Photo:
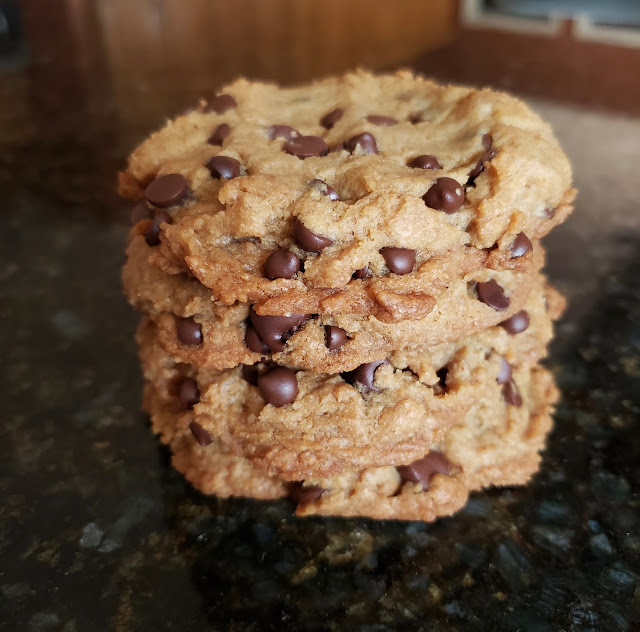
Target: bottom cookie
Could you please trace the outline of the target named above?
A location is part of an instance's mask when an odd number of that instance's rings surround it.
[[[170,444],[173,453],[173,464],[199,491],[220,496],[240,496],[261,499],[273,499],[287,496],[297,504],[296,514],[300,516],[320,515],[353,516],[387,519],[432,521],[438,517],[449,515],[463,507],[470,492],[491,486],[523,485],[538,469],[541,449],[552,424],[551,417],[558,393],[549,371],[539,366],[532,369],[527,392],[522,394],[525,405],[520,407],[506,406],[501,411],[489,410],[481,403],[471,409],[461,424],[451,427],[437,443],[425,446],[424,457],[414,463],[370,468],[358,471],[348,471],[330,478],[311,478],[293,483],[269,475],[253,466],[249,460],[226,453],[215,442],[205,445],[198,444],[198,428],[187,428],[177,421]],[[148,392],[147,404],[153,411],[154,405],[163,405]],[[153,427],[156,432],[167,432],[167,428]]]

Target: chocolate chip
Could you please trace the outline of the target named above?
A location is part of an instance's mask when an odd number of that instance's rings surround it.
[[[149,226],[145,232],[145,241],[150,246],[157,246],[160,242],[160,224],[163,223],[172,224],[172,217],[165,211],[157,211]]]
[[[415,251],[411,249],[388,247],[380,249],[380,253],[383,257],[387,265],[392,272],[399,275],[403,275],[412,272],[415,265],[416,255]]]
[[[516,258],[524,255],[533,250],[531,242],[524,232],[520,232],[515,238],[511,246],[512,258]]]
[[[372,124],[378,126],[392,126],[397,124],[398,122],[397,120],[391,117],[384,116],[378,115],[370,115],[366,117],[367,121]]]
[[[449,371],[448,367],[444,366],[436,371],[436,375],[438,378],[438,383],[434,385],[433,390],[435,395],[441,395],[447,392],[447,387],[446,382]]]
[[[231,179],[241,175],[241,165],[238,160],[227,156],[214,156],[205,163],[205,167],[209,169],[212,177],[220,179],[220,178]]]
[[[420,123],[424,121],[424,114],[422,113],[414,113],[409,116],[409,120],[412,124],[416,124]]]
[[[200,391],[196,380],[189,377],[184,378],[180,384],[178,392],[178,398],[183,409],[192,409],[200,400]]]
[[[300,136],[299,132],[292,127],[287,125],[274,125],[269,128],[267,133],[269,138],[272,140],[279,138],[283,138],[287,140]]]
[[[342,108],[336,108],[325,115],[321,118],[320,122],[323,127],[328,130],[333,128],[336,123],[343,117],[344,111]]]
[[[436,451],[431,451],[424,457],[408,465],[396,467],[403,481],[407,481],[421,484],[424,490],[428,490],[430,485],[431,478],[436,474],[440,474],[449,475],[451,470],[451,464],[445,455]]]
[[[302,266],[301,260],[291,251],[284,249],[280,249],[271,253],[264,263],[263,268],[264,275],[271,280],[282,278],[291,279],[301,270]]]
[[[357,382],[363,385],[366,391],[380,392],[380,389],[374,386],[375,371],[382,365],[389,364],[389,360],[382,360],[363,364],[359,366],[353,371],[343,374],[343,378],[348,382],[352,384]]]
[[[492,145],[492,136],[487,133],[482,136],[481,142],[485,150],[488,151],[491,149]]]
[[[530,321],[528,314],[525,310],[517,312],[509,318],[499,324],[510,334],[513,335],[523,332],[529,327]]]
[[[245,344],[250,350],[263,355],[267,354],[269,352],[269,348],[260,337],[254,326],[249,322],[246,327],[245,340]]]
[[[503,385],[503,396],[506,402],[510,405],[518,407],[522,405],[523,401],[514,380],[512,379]]]
[[[330,351],[336,350],[342,347],[349,339],[345,330],[339,327],[338,326],[325,326],[325,344]]]
[[[212,436],[198,423],[193,421],[188,425],[194,437],[199,445],[204,446],[208,445],[212,443]]]
[[[447,177],[437,178],[437,180],[424,195],[423,199],[427,206],[434,209],[443,211],[448,214],[454,213],[460,209],[465,199],[465,195],[463,187],[454,179]]]
[[[193,318],[179,318],[176,322],[177,337],[182,344],[190,346],[197,346],[202,344],[203,340],[201,324],[196,322]]]
[[[367,265],[366,267],[356,270],[353,275],[353,278],[358,279],[364,279],[368,278],[372,276],[372,272],[370,268]]]
[[[502,311],[508,308],[510,302],[503,289],[495,280],[492,279],[485,282],[478,282],[476,288],[478,298],[483,302],[497,311]]]
[[[211,135],[208,140],[208,144],[216,146],[221,146],[223,142],[230,134],[231,129],[229,125],[224,122],[216,127]]]
[[[326,490],[319,486],[315,485],[306,486],[301,482],[288,483],[288,499],[297,504],[303,505],[313,502],[319,499],[322,494]]]
[[[489,162],[494,158],[497,152],[494,150],[490,149],[491,145],[487,149],[485,142],[485,137],[489,135],[485,135],[483,138],[483,144],[487,150],[485,153],[483,153],[477,163],[471,171],[469,172],[468,177],[467,186],[475,186],[475,180],[484,170],[484,163]]]
[[[235,100],[230,94],[220,94],[210,99],[204,110],[206,112],[216,112],[217,114],[221,114],[238,106]]]
[[[372,134],[366,132],[354,136],[345,142],[345,147],[349,152],[354,153],[358,147],[361,154],[378,154],[376,139]]]
[[[134,225],[141,221],[145,219],[151,219],[153,216],[153,211],[144,203],[140,203],[133,208],[131,212],[131,225]]]
[[[557,208],[546,208],[544,212],[545,217],[548,219],[552,219],[555,217]]]
[[[250,320],[260,337],[272,352],[284,351],[287,339],[303,324],[307,317],[305,314],[292,314],[289,316],[259,316],[252,307],[250,310]]]
[[[287,141],[283,146],[283,150],[288,153],[301,159],[318,156],[325,156],[328,152],[328,147],[325,141],[320,136],[298,136]]]
[[[297,217],[293,224],[293,236],[297,245],[304,250],[311,252],[319,252],[325,248],[333,244],[333,240],[317,235],[309,230]]]
[[[420,155],[412,159],[408,162],[408,166],[412,168],[426,169],[433,170],[437,170],[442,169],[442,167],[436,158],[432,155]]]
[[[512,367],[503,356],[501,362],[500,368],[496,379],[499,384],[505,384],[512,379]]]
[[[319,179],[315,179],[310,181],[309,185],[316,190],[322,194],[328,196],[332,201],[336,201],[340,198],[337,192],[325,182]]]
[[[186,179],[183,175],[173,173],[160,176],[148,185],[145,192],[146,199],[153,205],[160,208],[165,208],[177,204],[183,200],[187,193],[188,189],[188,183]]]
[[[295,372],[288,368],[279,366],[270,369],[258,377],[258,386],[261,396],[270,404],[279,407],[292,403],[296,398],[298,394],[298,385]]]
[[[242,368],[241,370],[243,379],[251,385],[253,386],[257,386],[258,370],[258,364],[250,365],[241,364]]]

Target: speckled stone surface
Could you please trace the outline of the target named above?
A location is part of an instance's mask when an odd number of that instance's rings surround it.
[[[459,515],[430,524],[337,519],[295,519],[287,502],[266,503],[208,498],[194,492],[168,464],[168,456],[153,438],[140,408],[141,381],[133,338],[137,318],[124,302],[119,284],[128,210],[114,199],[112,175],[127,147],[110,146],[107,136],[46,144],[42,141],[0,152],[1,217],[0,248],[0,630],[34,632],[104,630],[338,630],[487,631],[633,631],[640,627],[640,213],[636,197],[640,121],[533,103],[554,124],[573,161],[580,194],[574,216],[548,239],[550,279],[573,301],[555,342],[550,362],[564,394],[541,471],[529,487],[476,494]]]

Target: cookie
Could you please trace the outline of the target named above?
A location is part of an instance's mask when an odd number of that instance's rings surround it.
[[[461,340],[417,351],[396,351],[383,361],[364,364],[352,371],[340,374],[325,374],[266,363],[217,371],[184,364],[172,357],[159,345],[157,328],[150,319],[144,320],[139,331],[140,351],[147,387],[163,405],[153,413],[156,431],[165,437],[164,427],[173,428],[173,423],[162,419],[181,416],[185,425],[194,421],[228,452],[247,457],[260,469],[288,480],[297,480],[313,475],[333,475],[349,468],[361,468],[414,460],[424,445],[432,443],[451,425],[459,422],[473,405],[480,401],[500,409],[505,403],[517,406],[531,368],[546,352],[546,344],[551,336],[551,320],[543,305],[544,297],[533,295],[523,316],[528,322],[525,330],[519,324],[493,327]]]
[[[572,212],[571,169],[549,126],[518,99],[488,90],[438,85],[405,71],[383,76],[358,71],[292,88],[240,79],[168,123],[134,150],[120,178],[120,192],[135,201],[122,285],[131,304],[144,314],[137,336],[145,381],[143,405],[159,438],[172,449],[174,465],[201,491],[226,496],[293,500],[298,515],[366,516],[381,519],[432,520],[462,508],[470,492],[491,485],[523,484],[537,469],[558,392],[550,375],[540,364],[565,301],[541,275],[545,254],[539,240]]]
[[[158,328],[159,341],[168,352],[181,361],[212,369],[231,368],[241,363],[252,364],[267,357],[276,362],[310,370],[335,373],[352,370],[363,363],[384,359],[395,349],[417,349],[467,336],[505,320],[523,309],[529,293],[543,294],[544,282],[536,271],[542,265],[544,252],[537,242],[533,257],[534,265],[525,272],[481,269],[452,280],[425,316],[391,323],[358,312],[333,314],[331,300],[324,300],[325,313],[319,312],[317,303],[299,301],[295,306],[299,311],[289,308],[287,318],[264,319],[264,304],[253,307],[240,303],[228,307],[212,298],[197,281],[186,275],[167,275],[148,263],[147,246],[139,236],[132,241],[128,249],[129,257],[123,272],[125,290],[133,306],[148,313]],[[178,325],[186,318],[192,319],[201,326],[202,338],[199,345],[185,345],[178,336]],[[338,330],[342,333],[341,344],[330,344],[329,333]],[[363,289],[362,302],[366,303],[368,296]]]
[[[203,445],[195,441],[190,430],[177,425],[170,442],[173,453],[173,464],[199,491],[220,496],[243,496],[264,499],[273,499],[287,496],[297,505],[296,513],[301,516],[317,515],[362,516],[380,519],[415,520],[431,521],[438,517],[452,514],[464,506],[470,492],[491,486],[508,486],[525,484],[539,467],[541,449],[552,424],[551,416],[558,394],[550,375],[544,368],[536,367],[526,379],[527,389],[523,394],[524,405],[520,407],[505,406],[501,409],[484,410],[482,403],[471,408],[461,423],[450,428],[438,442],[424,445],[417,461],[350,471],[331,477],[312,477],[292,483],[267,474],[242,457],[229,454],[214,443]]]
[[[435,289],[421,278],[423,266],[435,260],[442,276],[454,269],[464,247],[471,267],[483,252],[493,248],[493,266],[523,265],[522,242],[539,239],[570,214],[573,197],[570,168],[548,125],[517,99],[488,90],[440,86],[406,72],[379,76],[357,72],[295,88],[239,80],[223,90],[225,109],[203,101],[199,108],[171,121],[134,151],[121,178],[121,192],[155,209],[156,219],[142,219],[146,240],[154,248],[153,263],[170,273],[190,273],[210,289],[215,299],[230,304],[240,301],[255,303],[283,296],[288,304],[312,290],[343,290],[368,275],[375,280],[391,281],[396,294],[428,294]]]

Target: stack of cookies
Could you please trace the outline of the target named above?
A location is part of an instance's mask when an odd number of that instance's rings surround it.
[[[441,86],[407,72],[381,76],[357,72],[292,89],[240,80],[169,123],[134,150],[120,179],[120,193],[136,201],[123,280],[129,301],[144,314],[137,336],[145,380],[144,406],[159,437],[172,449],[174,465],[203,493],[270,499],[289,496],[299,515],[356,515],[384,519],[431,520],[462,508],[470,491],[489,486],[524,484],[538,467],[557,392],[549,372],[539,365],[565,302],[541,274],[545,254],[538,240],[569,216],[574,195],[570,168],[549,127],[517,99],[493,91]]]

